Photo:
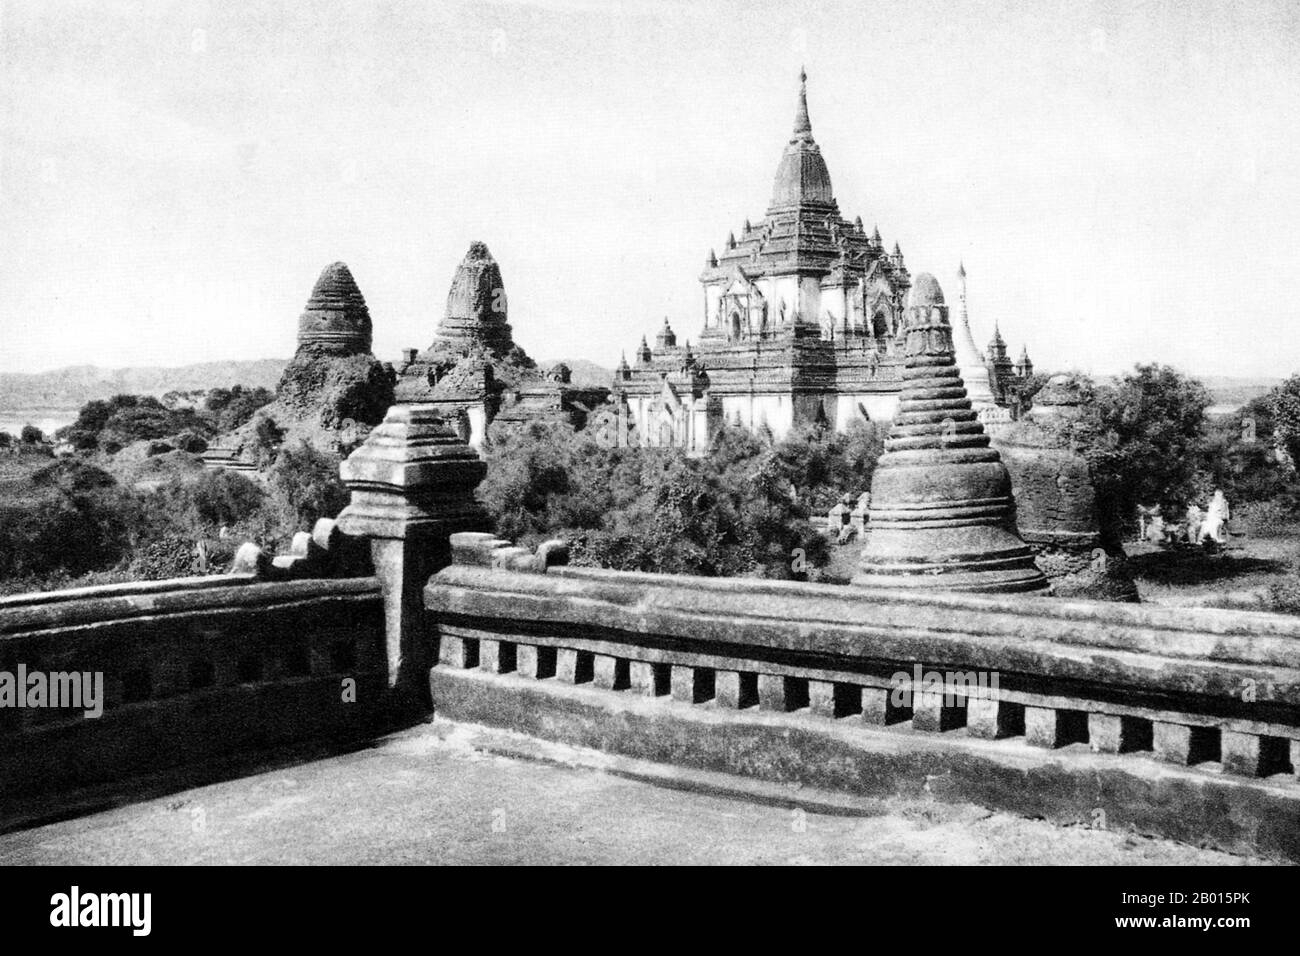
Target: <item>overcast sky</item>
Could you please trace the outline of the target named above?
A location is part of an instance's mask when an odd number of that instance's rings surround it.
[[[669,315],[681,338],[699,336],[704,257],[745,221],[762,217],[793,117],[799,65],[807,64],[811,119],[843,213],[900,242],[911,272],[932,271],[955,302],[957,262],[965,260],[976,336],[987,342],[995,317],[1015,352],[1025,342],[1040,368],[1114,372],[1138,360],[1163,360],[1203,375],[1284,375],[1300,369],[1295,280],[1300,236],[1300,5],[1294,2],[746,2],[701,4],[567,0],[434,5],[420,2],[208,3],[0,0],[0,372],[32,371],[72,364],[138,365],[291,355],[297,318],[320,268],[340,258],[349,264],[371,308],[378,355],[429,344],[455,267],[472,240],[483,239],[501,264],[517,341],[536,358],[582,357],[610,366]]]

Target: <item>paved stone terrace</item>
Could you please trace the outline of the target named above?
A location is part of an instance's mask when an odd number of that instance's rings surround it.
[[[913,801],[878,802],[863,806],[866,817],[816,813],[705,792],[672,788],[600,770],[602,756],[526,741],[511,746],[541,759],[498,756],[475,748],[476,732],[437,722],[390,735],[372,748],[199,787],[62,822],[0,836],[0,864],[372,864],[395,863],[488,864],[1130,864],[1238,864],[1252,861],[1168,842],[1085,828],[1063,828],[970,806]]]

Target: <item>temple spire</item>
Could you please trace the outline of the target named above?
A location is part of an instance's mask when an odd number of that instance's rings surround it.
[[[807,77],[805,71],[801,66],[800,77],[800,87],[798,103],[793,132],[793,138],[811,138],[811,127],[807,105],[806,82]]]

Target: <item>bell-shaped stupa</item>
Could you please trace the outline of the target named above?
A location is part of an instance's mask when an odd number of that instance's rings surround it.
[[[337,355],[369,354],[372,343],[372,322],[364,299],[347,265],[342,262],[333,262],[322,271],[313,288],[306,306],[299,319],[297,348]]]
[[[1016,529],[1010,477],[971,405],[954,359],[953,334],[942,292],[936,279],[927,273],[915,278],[905,314],[905,363],[900,405],[873,477],[867,538],[853,583],[864,586],[939,589],[986,592],[1037,591],[1048,584]]]

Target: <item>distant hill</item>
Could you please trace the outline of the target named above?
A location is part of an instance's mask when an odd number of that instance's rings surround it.
[[[1265,394],[1281,382],[1282,378],[1213,376],[1193,376],[1209,391],[1212,401],[1211,412],[1221,413],[1234,410],[1254,399]],[[1097,381],[1104,383],[1113,383],[1118,380],[1118,376],[1112,375],[1097,376]]]
[[[287,360],[263,359],[250,361],[209,362],[177,367],[142,367],[106,369],[91,365],[73,366],[40,373],[0,373],[0,410],[47,409],[78,409],[87,402],[123,393],[160,396],[172,390],[185,391],[240,385],[275,389]]]

